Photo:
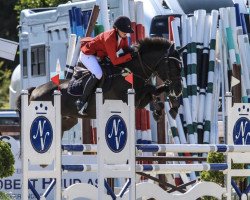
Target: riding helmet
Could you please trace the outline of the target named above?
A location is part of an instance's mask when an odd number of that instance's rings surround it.
[[[134,33],[134,31],[131,26],[131,22],[129,18],[125,16],[121,16],[117,18],[114,23],[113,27],[116,28],[125,33]]]

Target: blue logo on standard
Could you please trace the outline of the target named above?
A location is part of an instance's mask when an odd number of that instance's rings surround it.
[[[36,118],[35,119],[32,123],[30,131],[30,140],[33,147],[38,153],[43,153],[47,152],[50,148],[53,140],[53,130],[50,122],[47,118],[43,116],[40,116]]]
[[[106,124],[105,131],[105,136],[108,147],[109,145],[110,150],[116,153],[117,153],[121,152],[124,148],[126,144],[127,140],[127,129],[126,124],[122,117],[121,117],[118,115],[112,115],[108,120]]]
[[[236,122],[234,126],[233,133],[233,138],[234,144],[239,145],[246,145],[250,144],[250,121],[249,119],[245,117],[240,117]]]

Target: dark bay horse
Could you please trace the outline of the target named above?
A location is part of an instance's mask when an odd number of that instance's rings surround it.
[[[153,101],[153,97],[158,95],[163,92],[168,96],[176,98],[181,94],[182,90],[181,76],[180,59],[180,52],[174,49],[174,45],[165,39],[163,38],[145,38],[138,43],[137,50],[138,56],[128,62],[115,67],[115,74],[110,77],[111,84],[109,89],[103,93],[104,99],[120,99],[126,102],[127,100],[127,90],[131,88],[131,84],[127,82],[121,74],[121,70],[125,68],[129,69],[134,75],[135,103],[136,108],[144,108],[149,103]],[[74,126],[77,122],[77,118],[89,118],[94,119],[96,116],[95,93],[90,97],[89,104],[86,111],[87,115],[85,116],[79,115],[76,108],[75,103],[77,97],[69,95],[67,92],[69,80],[61,80],[60,85],[60,89],[62,94],[61,99],[61,107],[63,131],[67,130]],[[59,88],[51,82],[49,82],[39,86],[28,89],[29,91],[29,101],[53,101],[53,91]],[[151,82],[151,77],[158,76],[163,81],[162,85],[156,87]],[[21,109],[20,102],[20,97],[17,103],[17,107]],[[162,108],[157,107],[154,109],[163,109]]]

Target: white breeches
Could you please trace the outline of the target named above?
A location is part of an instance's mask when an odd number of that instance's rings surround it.
[[[103,74],[102,70],[97,60],[96,56],[92,55],[88,55],[84,54],[81,50],[80,53],[79,59],[90,72],[96,76],[96,78],[100,80]]]

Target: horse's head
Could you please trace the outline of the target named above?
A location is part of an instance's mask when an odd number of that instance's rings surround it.
[[[155,75],[159,77],[166,85],[168,89],[168,96],[177,97],[181,95],[182,91],[181,71],[180,58],[180,52],[174,49],[174,45],[169,42],[163,38],[148,38],[141,41],[138,49],[139,53],[139,60],[141,60],[142,69],[146,75],[150,76]]]

